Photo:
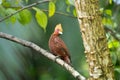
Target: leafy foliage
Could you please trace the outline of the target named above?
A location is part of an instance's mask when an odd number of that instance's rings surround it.
[[[118,48],[120,45],[120,43],[118,41],[114,40],[113,41],[109,41],[108,46],[110,48]]]
[[[17,20],[18,21],[21,23],[19,25],[17,24],[18,27],[21,24],[23,24],[23,26],[29,25],[28,27],[24,27],[24,29],[22,30],[22,27],[18,29],[19,28],[15,29],[13,27],[13,31],[11,31],[8,29],[6,29],[6,31],[8,30],[9,32],[10,33],[15,31],[19,33],[19,32],[15,30],[20,30],[27,33],[27,31],[29,31],[31,32],[27,34],[28,37],[28,34],[32,35],[30,38],[37,35],[38,40],[37,38],[33,39],[39,42],[40,39],[40,45],[44,46],[46,49],[47,43],[47,39],[43,39],[49,36],[52,30],[51,31],[51,27],[48,27],[46,31],[47,24],[48,25],[53,26],[60,22],[65,25],[66,33],[68,33],[70,35],[71,33],[76,27],[70,27],[73,26],[78,26],[76,19],[76,10],[75,10],[73,0],[53,0],[48,3],[50,4],[42,4],[32,8],[33,10],[26,9],[14,15],[7,19],[7,23],[8,21],[16,25]],[[111,28],[111,30],[113,30],[117,32],[119,35],[120,31],[120,17],[120,10],[119,8],[120,6],[113,2],[118,0],[100,0],[103,6],[102,7],[102,11],[101,11],[103,15],[102,14],[103,19],[102,21],[104,25]],[[0,18],[5,18],[5,17],[14,13],[20,9],[34,2],[34,0],[0,0]],[[117,73],[118,74],[120,74],[120,42],[114,38],[114,35],[111,39],[111,34],[110,36],[109,32],[106,32],[107,36],[109,34],[108,42],[108,46],[110,50],[111,54],[112,60],[115,66],[115,70]],[[40,27],[42,27],[45,33],[47,30],[48,35],[40,34],[38,33],[39,31],[39,27],[35,27],[38,26],[34,24],[35,22],[30,20],[32,20],[32,15],[34,16],[31,12],[35,10],[35,15],[36,20]],[[46,64],[41,64],[39,60],[36,60],[37,68],[35,66],[34,69],[38,69],[35,71],[33,75],[33,71],[29,71],[27,72],[31,72],[32,76],[39,73],[40,72],[36,73],[38,71],[39,71],[38,67],[42,66],[42,70],[43,69],[43,65],[45,65],[49,66],[49,61],[48,63],[44,62]],[[61,73],[60,74],[61,69],[59,70],[58,70],[54,69],[55,68],[59,67],[58,66],[56,67],[56,66],[53,69],[55,70],[54,72],[52,69],[51,74],[53,74],[54,74],[55,77],[57,76],[56,72],[57,71],[58,75],[62,75],[62,77],[60,76],[59,77],[60,80],[65,80],[66,75],[63,78],[63,73]],[[46,69],[42,71],[46,74],[40,75],[40,79],[51,79],[51,75],[50,76],[47,72],[47,69],[45,68]],[[69,44],[72,39],[69,39],[69,41],[66,40],[67,44],[73,47],[69,49],[72,51],[74,49],[73,45],[77,48],[79,48],[81,45],[78,47],[75,46],[78,44],[78,40],[77,38],[75,42],[72,43],[77,43],[75,44]],[[80,65],[81,64],[74,63],[74,61],[78,61],[78,63],[82,63],[83,65],[81,66],[84,66],[83,60],[80,60],[83,62],[79,62],[77,58],[81,57],[79,56],[76,57],[74,54],[71,55],[73,55],[72,60],[73,58],[73,63],[76,65],[80,68]],[[9,57],[8,54],[4,56],[7,56],[10,60],[7,61],[14,67],[10,61],[12,59],[16,59],[14,58],[9,58]],[[2,61],[2,58],[0,58],[0,62],[6,63],[6,60],[3,60],[3,62]],[[78,37],[78,35],[74,35],[75,36],[71,36],[74,40],[75,38],[73,37],[76,36]],[[68,26],[71,31],[67,31],[67,28]],[[31,33],[34,28],[35,34]],[[0,47],[1,53],[2,53],[3,48]],[[1,26],[6,26],[4,23],[0,25]],[[25,61],[26,61],[26,57],[27,59],[28,57],[29,56],[25,57]],[[4,50],[10,52],[11,48],[10,50]],[[1,32],[3,27],[0,28]],[[27,30],[23,31],[26,28],[28,28]],[[50,19],[48,24],[48,18]],[[16,35],[18,34],[16,33],[12,33]],[[33,63],[31,62],[32,66],[33,68]],[[61,2],[62,4],[62,5],[58,3]],[[22,33],[23,32],[20,32],[20,36]],[[26,62],[27,64],[30,62],[30,59],[29,62]],[[29,70],[30,67],[26,68]],[[23,51],[23,52],[28,53],[28,52]],[[83,59],[83,54],[81,55]],[[11,69],[10,73],[11,71],[12,73],[12,69],[9,67]],[[86,74],[86,73],[84,70],[83,72]],[[78,51],[79,54],[79,49],[77,49]],[[64,6],[64,8],[60,8]],[[33,29],[33,25],[35,26]],[[31,31],[31,27],[32,25],[32,29]],[[5,45],[5,49],[7,49],[6,47]],[[15,77],[14,73],[13,71],[13,74]],[[17,80],[19,79],[15,79],[13,80]],[[1,70],[0,75],[2,72]],[[59,79],[54,78],[57,80]],[[40,32],[41,34],[42,32],[42,31]],[[79,43],[82,44],[82,43],[83,42]],[[74,50],[73,52],[71,53],[74,53]],[[20,52],[19,52],[20,54],[22,53]],[[0,54],[0,55],[4,55],[2,54]],[[37,64],[40,63],[40,65]],[[19,67],[21,67],[20,64]],[[82,73],[82,70],[80,69],[81,71]],[[118,77],[120,75],[116,76]],[[1,40],[0,42],[2,43]],[[21,58],[20,61],[22,60]],[[32,61],[33,61],[33,59],[31,60]],[[119,77],[118,80],[120,79]],[[71,17],[72,15],[72,19]],[[7,26],[9,26],[8,24]],[[79,30],[78,28],[77,30]],[[2,46],[4,46],[3,44]],[[11,53],[13,53],[12,51]],[[80,52],[82,53],[84,52]],[[78,53],[77,55],[79,55]],[[43,59],[42,61],[44,61]],[[22,61],[21,63],[23,63]],[[51,70],[50,68],[49,70]],[[22,71],[21,69],[20,71]],[[75,23],[72,23],[73,22]],[[71,25],[72,24],[74,25]],[[75,51],[76,52],[76,49]],[[65,74],[67,73],[64,73]]]
[[[112,11],[109,9],[105,9],[107,10],[103,10],[102,12],[104,16],[102,20],[103,24],[107,26],[114,27],[115,27],[112,17]]]
[[[49,17],[51,17],[55,14],[55,10],[56,8],[54,2],[49,2]]]
[[[76,9],[73,10],[73,14],[76,18],[77,16]]]
[[[26,9],[22,11],[19,13],[20,18],[18,18],[19,22],[24,25],[25,24],[27,24],[31,21],[32,17],[31,12],[28,10]]]
[[[18,14],[15,15],[9,18],[9,22],[10,21],[13,23],[15,23],[17,19],[17,17],[20,15]],[[17,11],[11,8],[7,8],[9,9],[6,9],[6,14],[9,15]]]
[[[41,10],[35,7],[32,8],[36,11],[36,12],[35,16],[38,23],[44,30],[46,33],[47,20],[48,20],[46,14]]]
[[[112,0],[109,0],[109,3],[112,4]]]

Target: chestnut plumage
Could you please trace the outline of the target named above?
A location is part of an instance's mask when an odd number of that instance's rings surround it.
[[[70,55],[68,50],[64,42],[59,36],[61,33],[62,35],[62,30],[63,32],[61,24],[57,24],[59,25],[56,25],[55,29],[49,40],[49,48],[52,53],[56,56],[58,56],[67,63],[70,64],[71,64]]]

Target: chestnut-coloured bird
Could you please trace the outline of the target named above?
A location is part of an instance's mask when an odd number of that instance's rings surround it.
[[[58,56],[67,63],[70,64],[71,64],[70,55],[66,46],[64,42],[59,36],[61,33],[62,35],[63,30],[61,24],[57,24],[59,25],[56,25],[55,29],[49,40],[49,47],[51,52],[56,56]]]

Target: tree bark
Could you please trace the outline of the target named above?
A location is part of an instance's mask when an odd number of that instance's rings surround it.
[[[89,80],[114,80],[114,74],[113,65],[111,60],[109,51],[107,43],[107,40],[105,34],[104,27],[103,27],[101,15],[99,11],[99,4],[98,0],[75,0],[75,5],[78,16],[78,20],[80,25],[80,29],[82,34],[83,42],[85,49],[85,50],[87,61],[89,65],[89,73],[90,77]]]

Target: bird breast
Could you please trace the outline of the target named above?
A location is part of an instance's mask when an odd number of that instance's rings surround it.
[[[52,35],[50,38],[49,42],[49,46],[50,50],[54,55],[61,56],[66,56],[67,54],[67,50],[66,52],[67,49],[65,45],[64,44],[63,40],[60,38],[58,37],[60,36]]]

